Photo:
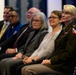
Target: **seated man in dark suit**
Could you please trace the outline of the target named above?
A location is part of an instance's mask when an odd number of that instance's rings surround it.
[[[8,6],[7,5],[4,9],[3,16],[4,20],[0,21],[0,43],[1,43],[6,40],[6,35],[9,28],[10,23],[9,20],[9,11],[12,10],[13,10],[13,8]]]
[[[16,10],[13,9],[13,10],[10,10],[10,12],[9,12],[9,22],[10,22],[9,28],[8,28],[7,33],[6,32],[4,33],[6,36],[3,35],[3,37],[5,37],[5,39],[8,39],[17,33],[20,29],[22,27],[22,24],[19,22],[19,16]],[[2,50],[0,51],[0,53],[5,52]],[[6,33],[6,34],[5,33]],[[3,39],[3,38],[2,39]],[[8,42],[8,41],[7,41]],[[3,43],[3,42],[2,43]]]

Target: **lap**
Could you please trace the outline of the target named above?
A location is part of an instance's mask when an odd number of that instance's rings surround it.
[[[45,69],[48,74],[50,72],[50,68],[47,67],[41,64],[34,64],[34,65],[29,65],[22,68],[22,71],[25,71],[25,70],[30,70],[30,69],[38,73],[39,74],[39,73],[45,73]],[[38,72],[40,72],[38,73]]]
[[[12,57],[16,55],[16,53],[8,54],[2,53],[4,54],[0,54],[0,60],[1,60],[5,58]]]
[[[56,74],[60,75],[59,74],[61,75],[60,72],[58,72],[44,65],[40,64],[35,64],[33,65],[29,65],[22,68],[22,72],[28,71],[35,72],[35,73],[40,75],[41,74],[51,74],[49,75],[54,74],[55,75]]]
[[[0,63],[2,63],[6,64],[7,67],[9,65],[10,66],[14,64],[18,63],[22,61],[22,59],[17,59],[15,60],[11,58],[4,58],[6,59],[2,59]]]
[[[30,63],[20,65],[17,67],[16,68],[16,75],[21,75],[21,69],[25,66],[35,64],[41,63],[39,62],[32,62]]]

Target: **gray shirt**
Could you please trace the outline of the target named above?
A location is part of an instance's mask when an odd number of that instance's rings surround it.
[[[36,56],[40,57],[38,58],[40,59],[45,58],[49,55],[51,55],[54,50],[55,46],[54,48],[55,45],[54,42],[56,38],[59,34],[61,30],[58,31],[53,34],[49,33],[44,37],[44,38],[42,42],[38,48],[39,49],[35,50],[35,51],[31,56],[35,57]]]

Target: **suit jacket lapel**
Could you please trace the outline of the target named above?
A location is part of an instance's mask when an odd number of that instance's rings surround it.
[[[0,32],[4,24],[4,21],[1,21],[0,24]]]
[[[39,31],[36,36],[32,39],[30,43],[31,43],[36,39],[38,39],[36,38],[40,35],[40,31]]]
[[[57,38],[59,38],[61,35],[66,34],[68,33],[73,24],[74,23],[70,23],[70,24],[63,28],[61,32],[60,33]]]
[[[34,31],[29,34],[29,38],[26,43],[27,45],[33,36],[35,32]]]

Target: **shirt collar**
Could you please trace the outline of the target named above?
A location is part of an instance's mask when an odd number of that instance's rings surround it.
[[[10,24],[9,20],[8,22],[4,21],[4,24],[9,25],[10,25]]]

